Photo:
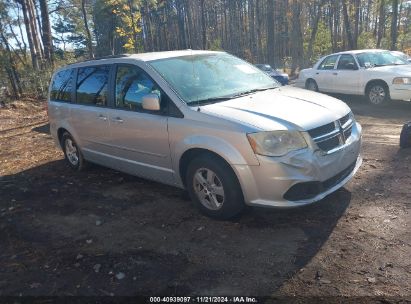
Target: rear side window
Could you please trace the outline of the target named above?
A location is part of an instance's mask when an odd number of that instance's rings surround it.
[[[330,70],[334,69],[334,67],[338,57],[338,55],[333,55],[324,59],[322,63],[319,65],[318,69],[321,70]]]
[[[94,67],[79,68],[78,73],[76,89],[77,95],[77,103],[83,104],[87,104],[101,106],[106,106],[108,101],[108,85],[110,66],[92,66]]]
[[[69,70],[64,70],[57,73],[55,75],[53,79],[53,82],[51,86],[50,96],[50,100],[57,101],[61,101],[70,102],[71,100],[71,95],[72,87],[73,83],[74,71],[73,69],[67,69]]]

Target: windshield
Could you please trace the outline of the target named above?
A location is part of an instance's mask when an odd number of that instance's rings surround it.
[[[192,105],[210,102],[212,100],[216,102],[226,99],[232,98],[256,91],[279,87],[277,82],[260,70],[246,62],[238,58],[225,53],[213,53],[178,57],[156,60],[149,63],[175,90],[179,95],[187,104]]]
[[[361,67],[367,67],[395,65],[403,65],[407,64],[407,62],[401,58],[397,56],[394,56],[392,53],[388,52],[366,52],[358,54],[356,56]]]

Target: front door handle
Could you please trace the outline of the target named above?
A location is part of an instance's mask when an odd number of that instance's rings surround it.
[[[105,121],[107,120],[107,117],[101,114],[98,116],[98,119]]]
[[[319,75],[321,73],[317,72],[316,71],[316,75]]]
[[[119,118],[121,117],[117,117],[115,118],[110,119],[114,122],[121,123],[125,122],[122,120],[124,119]]]
[[[333,75],[337,76],[339,74],[336,72],[334,72]]]

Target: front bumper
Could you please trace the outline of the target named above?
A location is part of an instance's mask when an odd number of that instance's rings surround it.
[[[392,85],[390,89],[390,95],[391,99],[396,100],[406,101],[410,101],[411,99],[411,86],[407,85]]]
[[[333,153],[327,154],[319,150],[313,142],[309,143],[309,148],[295,152],[279,158],[258,156],[260,166],[249,166],[239,165],[234,167],[242,187],[245,200],[248,205],[264,206],[269,207],[295,207],[309,204],[320,200],[345,185],[354,175],[362,164],[362,159],[360,155],[361,143],[361,127],[357,122],[353,127],[351,138],[347,140],[346,144]],[[311,189],[303,193],[303,189]]]

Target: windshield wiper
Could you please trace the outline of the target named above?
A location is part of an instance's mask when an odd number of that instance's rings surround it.
[[[232,98],[235,98],[244,96],[252,94],[258,92],[265,91],[273,89],[276,89],[280,87],[269,87],[267,88],[254,89],[247,91],[243,92],[233,95]]]
[[[210,98],[192,101],[187,103],[190,106],[196,106],[196,105],[200,106],[221,102],[226,101],[237,98],[252,94],[257,92],[269,90],[279,88],[277,87],[268,87],[270,88],[265,88],[255,89],[247,91],[232,95],[227,96]]]

